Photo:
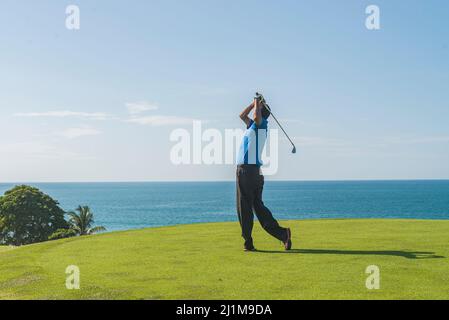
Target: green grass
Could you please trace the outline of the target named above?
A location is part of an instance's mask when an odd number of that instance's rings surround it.
[[[207,224],[170,227],[122,232],[51,242],[12,249],[0,248],[0,299],[357,299],[449,299],[449,293],[449,221],[379,220],[322,220],[318,221],[290,221],[281,223],[293,229],[294,250],[288,254],[284,252],[279,242],[269,237],[257,225],[254,233],[255,243],[260,252],[244,253],[239,235],[239,225],[234,223]],[[68,265],[78,265],[81,271],[81,290],[66,290],[65,285],[65,270]],[[381,289],[371,291],[365,288],[366,268],[370,265],[377,265],[381,272]]]
[[[14,249],[13,247],[5,246],[0,246],[0,253],[6,251],[8,251]]]

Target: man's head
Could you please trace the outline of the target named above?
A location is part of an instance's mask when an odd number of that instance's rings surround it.
[[[264,105],[262,109],[261,108],[262,117],[266,119],[268,119],[270,117],[271,113]]]

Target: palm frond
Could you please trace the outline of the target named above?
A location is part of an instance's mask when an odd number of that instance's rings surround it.
[[[97,226],[95,227],[91,228],[87,231],[87,235],[88,233],[89,235],[104,231],[106,231],[106,228],[102,226]]]
[[[93,213],[89,207],[81,205],[77,207],[76,212],[69,212],[67,213],[70,218],[69,221],[72,226],[72,229],[76,231],[78,235],[83,235],[90,234],[106,230],[104,227],[91,227],[94,223],[94,217]]]

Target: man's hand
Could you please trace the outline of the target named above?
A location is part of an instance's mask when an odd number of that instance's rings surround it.
[[[265,102],[265,100],[262,94],[258,93],[256,93],[255,99],[256,99],[263,103]]]

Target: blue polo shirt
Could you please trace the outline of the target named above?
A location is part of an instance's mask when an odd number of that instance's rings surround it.
[[[237,156],[237,165],[241,165],[246,164],[262,166],[263,164],[262,159],[262,153],[265,146],[268,134],[268,119],[263,118],[262,122],[259,127],[252,119],[245,133]]]

